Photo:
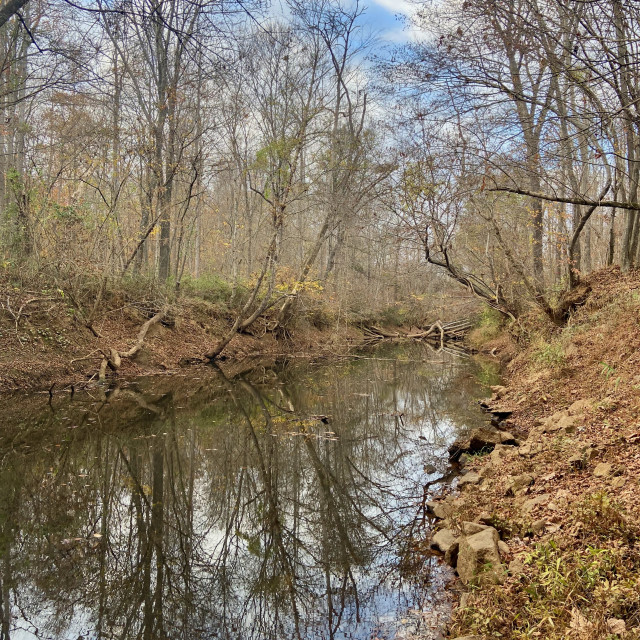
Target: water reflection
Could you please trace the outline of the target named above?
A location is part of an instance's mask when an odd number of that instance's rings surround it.
[[[395,620],[409,609],[429,608],[430,584],[438,570],[430,558],[407,558],[411,535],[422,522],[426,484],[446,468],[442,453],[457,431],[480,419],[471,399],[481,394],[472,364],[456,360],[437,362],[423,346],[376,352],[378,357],[324,365],[290,364],[271,369],[257,368],[239,377],[214,369],[198,377],[144,379],[111,391],[60,398],[13,398],[2,407],[0,444],[0,638],[220,638],[224,640],[394,638]],[[424,473],[425,464],[437,469],[430,477]]]

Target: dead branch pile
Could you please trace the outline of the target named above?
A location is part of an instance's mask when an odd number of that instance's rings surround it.
[[[368,342],[372,343],[383,340],[422,340],[439,343],[441,349],[445,344],[461,340],[472,327],[474,323],[468,319],[461,319],[455,321],[444,323],[437,321],[427,328],[406,330],[400,329],[396,331],[389,331],[373,325],[364,328],[365,334]]]

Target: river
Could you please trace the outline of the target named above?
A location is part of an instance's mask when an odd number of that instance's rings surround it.
[[[335,362],[290,361],[270,366],[257,365],[238,375],[226,368],[123,381],[113,388],[72,394],[21,394],[0,400],[0,582],[2,639],[92,639],[103,638],[265,640],[394,640],[414,634],[425,639],[448,607],[442,588],[449,574],[426,549],[424,501],[447,472],[446,447],[458,434],[484,420],[474,400],[485,395],[491,373],[471,360],[451,356],[417,345],[386,346],[352,359]]]

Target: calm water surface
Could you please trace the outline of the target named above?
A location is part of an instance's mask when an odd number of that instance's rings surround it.
[[[483,419],[473,400],[484,395],[483,372],[473,362],[436,354],[424,345],[382,348],[368,357],[328,364],[292,362],[269,368],[257,367],[242,374],[212,369],[193,375],[140,379],[111,390],[55,397],[49,406],[46,395],[16,396],[0,401],[0,618],[2,639],[163,638],[246,640],[399,639],[402,620],[411,615],[414,630],[428,637],[429,615],[441,592],[444,572],[431,557],[416,553],[415,542],[424,532],[424,497],[447,468],[445,450],[456,434]]]

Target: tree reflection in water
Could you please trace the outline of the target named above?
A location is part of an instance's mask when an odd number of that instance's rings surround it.
[[[443,451],[457,432],[480,419],[472,401],[481,394],[472,363],[452,359],[437,363],[422,346],[378,352],[382,359],[361,359],[330,365],[288,364],[274,369],[256,368],[239,377],[213,369],[196,377],[145,379],[109,391],[56,398],[48,407],[40,397],[13,397],[2,409],[0,484],[0,542],[1,638],[122,638],[325,639],[393,637],[393,622],[410,608],[428,607],[432,575],[439,570],[428,557],[413,563],[416,573],[407,575],[399,566],[422,514],[425,462],[445,470]]]

